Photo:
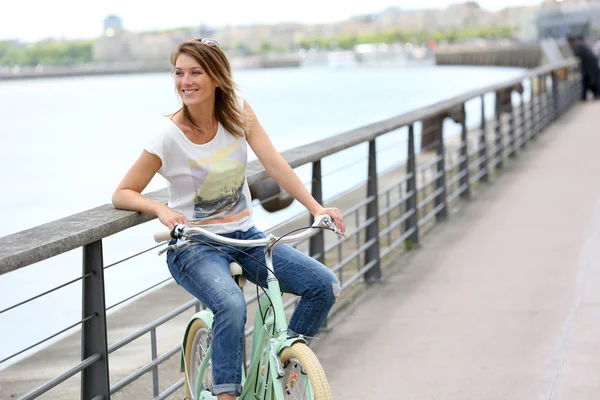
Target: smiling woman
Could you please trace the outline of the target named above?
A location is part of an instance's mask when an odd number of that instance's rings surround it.
[[[170,229],[179,224],[200,226],[214,233],[231,235],[239,240],[266,236],[253,225],[250,189],[246,179],[247,149],[249,145],[272,178],[316,217],[323,214],[330,215],[343,234],[345,227],[340,211],[336,208],[325,208],[315,200],[295,173],[274,147],[250,106],[241,96],[232,78],[230,64],[214,38],[183,41],[171,55],[175,87],[182,103],[181,108],[167,119],[165,126],[149,140],[142,153],[118,186],[113,196],[113,204],[119,208],[134,210],[155,216]],[[215,317],[212,328],[213,334],[212,372],[214,380],[212,390],[219,400],[230,400],[241,394],[241,373],[246,307],[244,295],[234,280],[228,279],[230,258],[224,246],[215,251],[215,245],[195,242],[184,250],[168,250],[167,263],[174,280],[212,310]],[[279,245],[273,249],[273,259],[277,261],[279,281],[283,291],[301,296],[289,325],[289,335],[314,337],[336,300],[340,283],[335,274],[324,265],[288,245]],[[152,201],[141,194],[157,172],[169,182],[169,200],[167,205]],[[233,258],[244,268],[243,276],[252,282],[267,287],[266,277],[245,269],[252,262],[242,254]],[[254,260],[263,257],[265,253],[253,255]],[[298,269],[306,274],[299,277]]]
[[[228,60],[224,53],[220,51],[216,40],[207,38],[182,42],[171,56],[171,63],[173,64],[176,89],[183,102],[182,108],[172,116],[179,121],[186,136],[195,136],[201,143],[207,141],[215,134],[217,122],[221,122],[225,128],[234,135],[240,137],[244,135],[244,131],[248,128],[243,110],[239,106],[236,94],[236,87],[231,75],[231,68]],[[214,110],[208,110],[211,117],[204,115],[200,118],[208,121],[208,126],[202,127],[194,119],[190,112],[190,108],[207,102],[214,95]],[[199,133],[202,137],[197,137]]]

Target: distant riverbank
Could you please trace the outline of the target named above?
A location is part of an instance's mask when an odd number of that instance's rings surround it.
[[[79,65],[61,66],[49,65],[27,66],[20,66],[0,68],[0,80],[28,79],[60,77],[90,76],[101,75],[132,74],[164,72],[171,72],[171,66],[168,61],[159,63],[155,62],[137,61],[135,62],[105,63],[95,63]],[[234,69],[273,68],[298,67],[301,65],[301,56],[293,54],[283,54],[279,55],[235,57],[230,60]]]
[[[295,53],[276,54],[230,57],[230,62],[233,69],[238,70],[273,68],[324,67],[340,68],[360,66],[369,67],[389,67],[430,66],[435,64],[435,57],[433,53],[423,48],[379,46],[362,46],[356,50],[316,51],[312,50]],[[171,72],[171,66],[167,59],[163,61],[135,61],[104,63],[94,63],[64,66],[48,65],[26,66],[0,67],[0,81],[5,80],[106,75]]]

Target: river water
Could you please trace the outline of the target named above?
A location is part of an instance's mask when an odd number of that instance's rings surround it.
[[[45,223],[110,202],[113,190],[141,150],[144,143],[156,130],[165,114],[177,110],[178,102],[170,75],[163,73],[0,82],[0,237]],[[406,68],[308,68],[235,71],[235,79],[277,148],[282,151],[431,104],[480,87],[514,78],[521,73],[522,69],[485,67],[432,67]],[[81,319],[81,285],[74,284],[28,304],[0,315],[0,360],[25,347]],[[0,310],[81,275],[81,250],[75,250],[61,256],[0,276]],[[133,261],[106,270],[106,297],[108,306],[169,277],[164,259],[151,252]],[[324,195],[330,197],[341,191],[348,180],[358,180],[366,175],[366,146],[358,146],[324,162]],[[154,221],[104,240],[105,265],[153,245],[151,233],[161,226]],[[400,132],[378,140],[378,148],[395,147],[397,151],[383,151],[379,161],[380,170],[399,162],[397,154],[405,154],[405,134]],[[255,207],[255,223],[263,230],[303,210],[295,204],[288,209],[274,214],[265,213],[260,207]],[[468,125],[479,123],[479,101],[468,103]],[[161,177],[156,177],[146,191],[165,187]],[[310,177],[310,168],[299,168],[298,173],[306,183]],[[356,166],[334,173],[328,173],[350,163]],[[487,112],[493,114],[493,95]],[[450,127],[449,134],[458,132],[458,127]],[[37,326],[36,331],[25,326]]]

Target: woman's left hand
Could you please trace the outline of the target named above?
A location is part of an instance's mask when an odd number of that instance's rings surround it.
[[[330,216],[335,224],[342,234],[345,234],[345,225],[343,217],[339,209],[334,207],[328,208],[321,207],[321,208],[313,214],[315,218],[320,215],[324,215],[325,214]]]

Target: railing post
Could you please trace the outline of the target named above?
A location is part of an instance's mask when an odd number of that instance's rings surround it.
[[[488,182],[489,180],[488,162],[487,143],[487,124],[485,112],[485,95],[481,95],[481,133],[479,143],[480,147],[479,151],[479,155],[480,161],[479,168],[484,171],[479,180],[482,182]]]
[[[412,245],[419,245],[419,236],[417,198],[418,198],[417,181],[416,161],[414,137],[414,124],[409,125],[408,140],[407,175],[408,176],[407,185],[407,192],[412,194],[407,198],[406,205],[406,213],[412,212],[405,222],[405,231],[413,230],[412,234],[409,236]]]
[[[365,274],[365,281],[369,282],[378,281],[381,277],[380,265],[379,240],[378,194],[378,181],[376,159],[376,145],[375,138],[369,142],[368,172],[367,193],[367,197],[372,199],[367,205],[367,213],[366,218],[373,221],[366,227],[366,242],[375,241],[366,249],[364,265],[374,262],[374,265]]]
[[[440,192],[435,198],[435,208],[442,206],[436,215],[436,220],[440,221],[446,219],[448,215],[447,208],[446,183],[446,176],[445,147],[443,133],[443,127],[444,119],[442,118],[440,122],[442,125],[438,132],[438,137],[436,149],[436,155],[438,159],[436,172],[438,176],[436,180],[436,186],[435,190]]]
[[[571,67],[566,67],[566,73],[565,80],[563,85],[562,92],[560,86],[559,89],[560,111],[561,116],[568,108],[570,102],[571,90],[572,92],[571,85]]]
[[[158,356],[157,347],[157,341],[156,328],[154,328],[150,331],[151,341],[151,357],[152,361],[156,360]],[[160,394],[159,389],[158,364],[152,368],[153,393],[154,399]]]
[[[517,150],[516,141],[515,129],[516,125],[515,111],[512,100],[512,95],[513,91],[511,87],[508,93],[509,104],[510,106],[508,125],[509,148],[510,154],[509,152],[509,157],[514,158],[516,155]]]
[[[532,136],[535,139],[540,131],[540,125],[541,121],[540,116],[541,108],[539,82],[539,75],[532,78],[536,83],[538,87],[538,92],[536,97],[535,93],[533,98],[532,96],[533,104],[533,110],[532,119],[533,123]]]
[[[552,100],[552,93],[548,89],[548,80],[549,74],[545,74],[543,77],[544,87],[544,92],[545,96],[544,97],[545,101],[544,102],[545,106],[544,117],[544,128],[550,125],[553,119],[553,105],[551,104]]]
[[[542,89],[545,83],[542,74],[538,78],[539,94],[538,92],[539,110],[539,122],[538,133],[542,132],[545,126],[546,113],[545,98],[546,100],[545,91]]]
[[[467,126],[466,110],[466,106],[463,102],[463,113],[464,117],[462,121],[461,128],[461,148],[460,152],[462,160],[459,165],[459,173],[462,173],[464,175],[459,180],[461,188],[466,185],[466,186],[460,193],[460,197],[466,199],[470,198],[471,193],[470,188],[469,160]]]
[[[573,88],[572,84],[574,72],[572,66],[569,66],[567,70],[566,84],[565,91],[565,95],[563,101],[563,111],[561,112],[564,112],[570,108],[571,100],[571,99],[573,95]]]
[[[535,127],[534,110],[535,109],[534,104],[534,78],[530,78],[530,98],[528,108],[527,124],[526,139],[527,143],[533,136],[533,132]]]
[[[552,120],[555,121],[559,117],[560,113],[560,109],[559,88],[559,83],[560,79],[557,69],[552,72],[552,87],[553,109],[553,116]]]
[[[107,339],[106,312],[103,261],[102,241],[98,240],[83,247],[83,275],[92,274],[82,281],[82,318],[84,319],[91,315],[95,316],[82,323],[81,338],[81,357],[82,361],[96,354],[100,354],[101,358],[81,372],[81,399],[91,399],[98,396],[103,396],[105,400],[110,400],[110,390]]]
[[[520,149],[523,149],[525,147],[527,140],[526,112],[525,99],[525,90],[523,89],[520,94],[520,124],[519,133]]]
[[[325,260],[324,231],[320,230],[309,239],[309,255],[323,264]],[[321,160],[312,162],[312,176],[311,191],[312,195],[319,204],[323,204],[322,185]],[[311,214],[310,219],[310,224],[314,223],[314,218]]]
[[[504,137],[502,129],[502,105],[495,104],[496,111],[495,138],[495,169],[502,169],[504,162]],[[498,98],[496,95],[496,102]]]

